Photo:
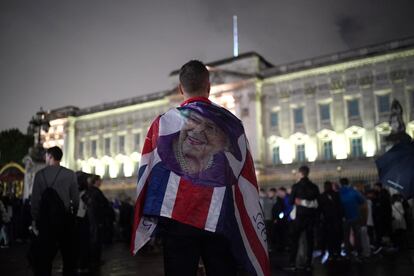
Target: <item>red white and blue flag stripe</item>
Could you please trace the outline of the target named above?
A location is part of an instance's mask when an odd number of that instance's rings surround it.
[[[131,245],[131,251],[134,255],[151,237],[157,225],[157,217],[166,217],[202,229],[224,235],[230,240],[234,257],[240,266],[254,275],[270,275],[270,267],[267,249],[266,233],[263,215],[259,201],[258,188],[253,161],[242,124],[237,118],[225,109],[213,104],[200,101],[193,101],[179,108],[175,108],[156,118],[149,129],[144,145],[138,173],[137,196],[135,207],[134,224]],[[220,153],[222,158],[217,157],[213,161],[221,163],[210,171],[213,176],[200,177],[188,176],[173,165],[168,164],[173,151],[167,149],[171,137],[180,132],[186,120],[182,115],[183,110],[194,112],[208,119],[217,125],[228,135],[231,145],[231,149]],[[217,169],[224,178],[216,179]]]

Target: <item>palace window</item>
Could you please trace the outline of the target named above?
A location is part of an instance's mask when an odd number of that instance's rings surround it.
[[[119,153],[124,153],[125,151],[125,137],[124,135],[120,135],[118,138],[118,145]]]
[[[363,155],[362,144],[362,139],[360,138],[352,138],[351,141],[351,156],[354,157],[361,157]]]
[[[270,115],[270,121],[271,127],[277,127],[278,125],[278,112],[271,112]]]
[[[358,99],[352,99],[354,100],[350,100],[347,102],[348,106],[348,115],[350,118],[354,117],[358,117],[360,116],[359,107],[359,103]]]
[[[378,113],[380,114],[384,113],[388,113],[390,110],[390,95],[388,94],[386,95],[377,96],[378,108]]]
[[[107,139],[106,137],[104,141],[105,147],[105,155],[110,156],[111,156],[111,138],[107,137]]]
[[[275,146],[274,148],[273,146],[272,155],[272,161],[273,165],[281,164],[280,163],[280,151],[279,146]]]
[[[140,151],[142,150],[138,147],[140,147],[141,137],[140,133],[135,133],[134,136],[134,151]]]
[[[83,158],[84,154],[84,142],[82,141],[80,142],[79,143],[79,157],[82,158]]]
[[[303,108],[297,108],[293,110],[294,112],[294,121],[295,125],[300,125],[304,123],[303,114]]]
[[[97,140],[92,140],[91,143],[91,153],[92,157],[96,157],[97,155]]]
[[[299,145],[297,145],[296,148],[296,158],[298,162],[304,162],[305,160],[305,145],[303,144]]]
[[[333,152],[332,145],[332,141],[327,141],[323,142],[323,149],[324,159],[327,160],[332,160],[333,158]]]
[[[320,105],[320,117],[321,121],[329,121],[330,119],[330,105],[328,104],[324,104]]]

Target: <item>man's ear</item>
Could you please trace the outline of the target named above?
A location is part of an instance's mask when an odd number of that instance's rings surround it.
[[[207,93],[208,97],[207,98],[210,96],[210,92],[211,86],[210,82],[208,82]]]
[[[181,84],[179,84],[178,87],[178,89],[181,95],[185,95],[184,94],[183,88]]]

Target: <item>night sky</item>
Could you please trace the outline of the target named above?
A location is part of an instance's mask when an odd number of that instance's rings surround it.
[[[232,56],[232,14],[238,14],[240,52],[256,51],[273,64],[280,64],[414,35],[414,1],[327,0],[323,1],[242,0],[236,1],[215,0],[117,1],[96,0],[66,1],[35,1],[1,0],[0,5],[0,91],[1,95],[0,130],[17,127],[25,132],[30,118],[41,106],[46,110],[68,105],[84,107],[169,89],[168,74],[193,57],[208,62]]]

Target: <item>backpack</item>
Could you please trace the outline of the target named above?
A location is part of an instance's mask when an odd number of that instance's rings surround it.
[[[60,172],[62,168],[60,168],[55,177],[50,187],[47,182],[43,170],[41,173],[43,177],[46,187],[45,191],[43,192],[40,200],[38,222],[38,227],[40,232],[55,233],[59,232],[64,231],[65,227],[65,223],[67,212],[64,204],[57,192],[53,187]]]

